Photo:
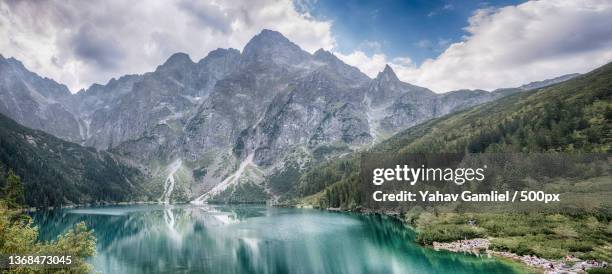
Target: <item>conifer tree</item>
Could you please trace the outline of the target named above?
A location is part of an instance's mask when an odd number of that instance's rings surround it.
[[[15,174],[12,170],[9,170],[8,175],[6,179],[6,185],[3,191],[4,193],[6,203],[8,208],[22,208],[25,204],[25,194],[24,187],[19,176]]]

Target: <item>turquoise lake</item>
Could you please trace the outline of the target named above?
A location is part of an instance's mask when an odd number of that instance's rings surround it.
[[[331,212],[312,209],[278,208],[248,205],[225,206],[163,205],[140,205],[69,209],[33,213],[35,224],[39,226],[41,240],[53,239],[67,228],[82,221],[92,228],[97,238],[96,255],[89,260],[95,271],[106,273],[439,273],[517,273],[517,269],[511,265],[495,259],[447,252],[439,252],[420,246],[413,241],[415,234],[396,220],[382,216]]]

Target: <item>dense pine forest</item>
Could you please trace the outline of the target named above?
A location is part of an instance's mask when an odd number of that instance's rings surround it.
[[[0,115],[0,177],[5,178],[10,169],[22,179],[25,189],[25,204],[32,207],[41,207],[117,201],[146,200],[148,196],[143,189],[142,185],[145,181],[145,176],[137,169],[126,164],[113,154],[107,152],[97,151],[93,148],[88,148],[62,140],[44,132],[23,127],[5,116]],[[4,187],[7,183],[4,179],[0,179],[0,187]]]

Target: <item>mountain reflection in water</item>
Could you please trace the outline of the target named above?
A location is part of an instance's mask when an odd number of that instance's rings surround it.
[[[103,273],[156,273],[161,272],[204,273],[514,273],[518,271],[511,266],[496,260],[446,252],[437,252],[414,243],[414,233],[397,221],[381,216],[334,213],[310,209],[278,208],[248,205],[225,206],[161,205],[140,205],[59,210],[35,213],[33,217],[40,230],[40,237],[44,240],[53,239],[67,228],[82,220],[94,230],[97,240],[97,254],[89,260],[94,265],[94,269]]]

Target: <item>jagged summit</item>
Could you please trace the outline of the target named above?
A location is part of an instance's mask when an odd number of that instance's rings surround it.
[[[253,51],[266,49],[267,48],[271,49],[281,47],[289,47],[297,49],[301,49],[297,45],[292,42],[280,33],[281,32],[265,29],[258,34],[253,37],[245,46],[243,52],[246,55]]]
[[[311,58],[310,54],[303,50],[280,33],[280,32],[264,29],[247,43],[242,53],[242,64],[246,65],[270,63],[271,60],[273,64],[293,65],[294,66],[298,65]]]
[[[341,64],[347,65],[345,63],[341,61],[338,57],[331,52],[323,49],[321,48],[316,51],[313,55],[314,59],[326,63]]]
[[[392,81],[399,81],[399,79],[391,67],[387,64],[386,63],[384,70],[381,72],[379,72],[376,78],[377,80]]]
[[[262,29],[262,31],[256,36],[271,38],[276,39],[280,39],[289,41],[283,34],[277,31],[268,29]]]
[[[4,55],[0,54],[0,61],[10,62],[14,62],[21,63],[21,62],[13,57],[5,57]]]
[[[163,67],[175,66],[179,66],[189,64],[193,64],[193,62],[188,54],[181,52],[177,52],[170,56],[162,66]]]
[[[210,51],[206,57],[199,61],[200,62],[207,58],[212,58],[225,56],[228,54],[240,54],[239,50],[232,48],[217,48],[216,50]]]
[[[314,56],[317,58],[323,59],[330,58],[335,58],[335,55],[329,51],[326,50],[322,48],[321,48],[316,51],[315,52],[313,55]]]
[[[15,66],[20,69],[26,70],[25,67],[21,61],[14,58],[15,57],[11,57],[5,58],[4,56],[0,55],[0,61],[3,63]]]

